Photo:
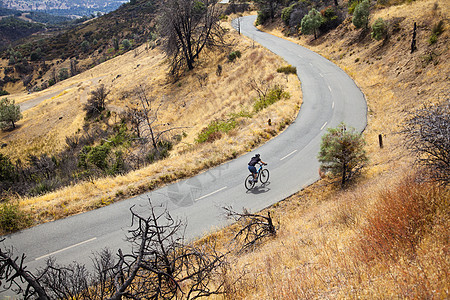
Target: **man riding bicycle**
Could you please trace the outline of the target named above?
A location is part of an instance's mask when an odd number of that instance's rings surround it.
[[[251,158],[250,162],[248,164],[248,168],[249,170],[252,174],[254,179],[252,180],[255,182],[257,182],[257,170],[255,166],[258,163],[262,163],[260,164],[266,165],[266,163],[261,160],[260,155],[261,154],[255,154],[255,156]]]

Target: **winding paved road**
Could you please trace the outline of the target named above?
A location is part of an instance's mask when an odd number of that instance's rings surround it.
[[[23,252],[27,254],[26,263],[30,271],[42,265],[49,256],[54,256],[61,265],[77,261],[91,266],[91,254],[107,247],[115,251],[120,247],[126,250],[128,246],[124,241],[125,234],[130,222],[129,206],[135,205],[138,211],[144,213],[148,211],[148,198],[155,205],[166,204],[172,216],[187,220],[186,238],[193,238],[227,224],[220,207],[232,205],[236,210],[245,207],[253,211],[258,211],[289,196],[317,180],[319,163],[316,158],[319,150],[321,138],[327,127],[335,127],[342,121],[360,131],[365,128],[367,107],[364,96],[349,76],[335,65],[319,55],[296,44],[257,30],[253,25],[256,16],[251,16],[240,19],[241,32],[283,58],[290,64],[296,67],[302,85],[303,103],[297,119],[281,134],[256,150],[192,178],[172,184],[161,189],[110,205],[106,207],[53,222],[40,225],[6,237],[4,244],[16,248],[15,253],[19,255]],[[268,185],[256,188],[247,193],[242,182],[247,175],[247,162],[255,152],[261,153],[263,160],[269,163],[270,179]]]

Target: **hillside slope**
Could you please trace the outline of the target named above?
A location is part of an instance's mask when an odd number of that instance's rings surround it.
[[[33,94],[15,95],[14,99],[19,103],[48,93],[55,94],[37,106],[24,112],[24,119],[18,122],[18,130],[0,133],[0,140],[8,145],[0,150],[14,161],[18,159],[31,163],[30,156],[55,156],[69,148],[70,140],[74,138],[83,139],[94,135],[97,139],[88,146],[96,146],[114,138],[116,131],[126,118],[128,109],[140,104],[134,92],[144,87],[147,97],[159,105],[158,124],[181,128],[164,136],[174,144],[169,158],[149,165],[146,159],[138,168],[120,176],[95,179],[95,175],[87,177],[83,183],[62,188],[42,196],[21,198],[20,205],[38,223],[53,220],[108,204],[114,201],[153,189],[162,184],[192,175],[252,149],[282,131],[296,115],[301,103],[301,93],[298,80],[294,75],[287,76],[276,71],[284,62],[269,51],[253,44],[249,41],[237,39],[238,35],[232,30],[227,38],[236,40],[231,48],[224,48],[219,51],[206,53],[198,63],[198,67],[176,83],[171,82],[167,76],[167,66],[164,55],[157,49],[150,50],[144,45],[136,50],[110,60],[88,71],[56,84],[49,90]],[[253,107],[257,93],[250,83],[263,81],[269,86],[280,85],[291,96],[257,113],[253,113]],[[107,111],[100,117],[87,123],[83,109],[91,91],[102,85],[110,91],[107,101]],[[232,120],[234,128],[227,133],[217,132],[205,143],[197,142],[199,134],[207,130],[209,125]],[[132,159],[142,151],[138,148],[126,146],[119,149]],[[239,50],[242,56],[231,62],[227,57],[232,50]],[[109,130],[110,137],[97,134]],[[221,75],[216,72],[219,63],[222,67]],[[130,136],[133,129],[127,121]],[[77,158],[78,154],[72,153],[68,156]],[[252,128],[252,134],[248,134],[248,128]],[[83,172],[78,172],[77,176],[83,176]],[[48,180],[49,186],[53,180]]]
[[[426,104],[450,101],[448,87],[450,67],[449,57],[448,6],[446,2],[424,0],[387,7],[374,6],[370,18],[371,22],[381,17],[395,25],[387,40],[375,41],[360,30],[356,30],[349,19],[335,30],[314,40],[311,36],[290,39],[316,51],[335,62],[354,78],[367,97],[369,112],[368,126],[364,132],[370,163],[363,177],[348,190],[340,190],[327,178],[268,209],[279,226],[276,236],[244,254],[236,255],[231,273],[228,269],[227,282],[237,282],[229,287],[228,299],[347,299],[351,298],[376,299],[443,299],[449,297],[449,277],[450,267],[448,238],[450,231],[449,189],[420,181],[412,164],[413,159],[403,146],[404,142],[399,132],[406,116]],[[445,30],[433,44],[429,42],[433,26],[441,20],[445,21]],[[238,229],[228,228],[209,237],[228,241]],[[282,37],[285,29],[277,23],[259,28]],[[418,23],[417,51],[410,53],[413,22]],[[385,147],[379,148],[378,137],[381,133]]]
[[[68,77],[76,75],[103,62],[136,48],[144,43],[154,41],[155,21],[155,16],[159,1],[138,0],[131,3],[125,3],[116,10],[102,16],[92,19],[84,17],[65,27],[49,27],[45,30],[15,44],[1,52],[3,72],[0,87],[10,93],[21,91],[40,91]]]

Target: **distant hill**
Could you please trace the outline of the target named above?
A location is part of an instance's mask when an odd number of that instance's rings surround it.
[[[68,27],[52,27],[47,24],[45,28],[41,27],[42,31],[12,44],[8,44],[3,41],[3,49],[0,56],[8,65],[0,76],[0,89],[18,89],[21,78],[23,83],[22,89],[26,88],[33,91],[40,90],[52,85],[61,80],[74,75],[143,44],[143,43],[155,40],[155,15],[157,11],[159,0],[135,0],[123,4],[116,10],[109,13],[92,19],[85,17],[72,21],[79,23]],[[26,18],[36,19],[36,12],[26,13]],[[25,27],[31,24],[21,23]],[[11,81],[15,86],[11,87]]]
[[[28,36],[32,34],[40,31],[44,29],[44,25],[38,23],[34,23],[23,20],[13,16],[9,16],[0,19],[0,46],[8,45],[11,42]]]
[[[100,13],[107,13],[116,9],[124,3],[129,2],[126,0],[49,0],[45,1],[37,0],[3,0],[0,2],[2,7],[12,9],[23,11],[39,11],[57,15],[72,16],[85,16]]]

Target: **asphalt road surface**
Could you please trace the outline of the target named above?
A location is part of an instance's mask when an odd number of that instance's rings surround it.
[[[27,257],[25,262],[30,272],[44,265],[47,258],[54,257],[60,265],[68,264],[74,261],[84,263],[90,268],[92,254],[106,247],[116,251],[121,247],[125,252],[129,246],[124,240],[127,230],[131,223],[130,207],[134,204],[136,210],[143,214],[148,213],[148,204],[149,198],[154,205],[164,204],[173,217],[180,218],[187,223],[186,238],[193,239],[227,224],[221,207],[231,206],[238,211],[244,207],[253,212],[258,211],[273,204],[298,191],[317,180],[319,164],[317,158],[322,135],[328,127],[336,127],[341,121],[361,131],[365,128],[367,107],[364,95],[346,73],[325,58],[296,44],[257,30],[253,25],[256,16],[240,18],[240,32],[283,58],[290,64],[296,67],[303,91],[303,103],[297,119],[281,134],[256,150],[192,178],[172,184],[157,190],[92,211],[41,225],[7,236],[3,246],[14,246],[16,256],[26,252]],[[247,163],[255,153],[260,153],[270,172],[269,182],[264,186],[259,183],[248,193],[244,186],[244,180],[248,174]]]

